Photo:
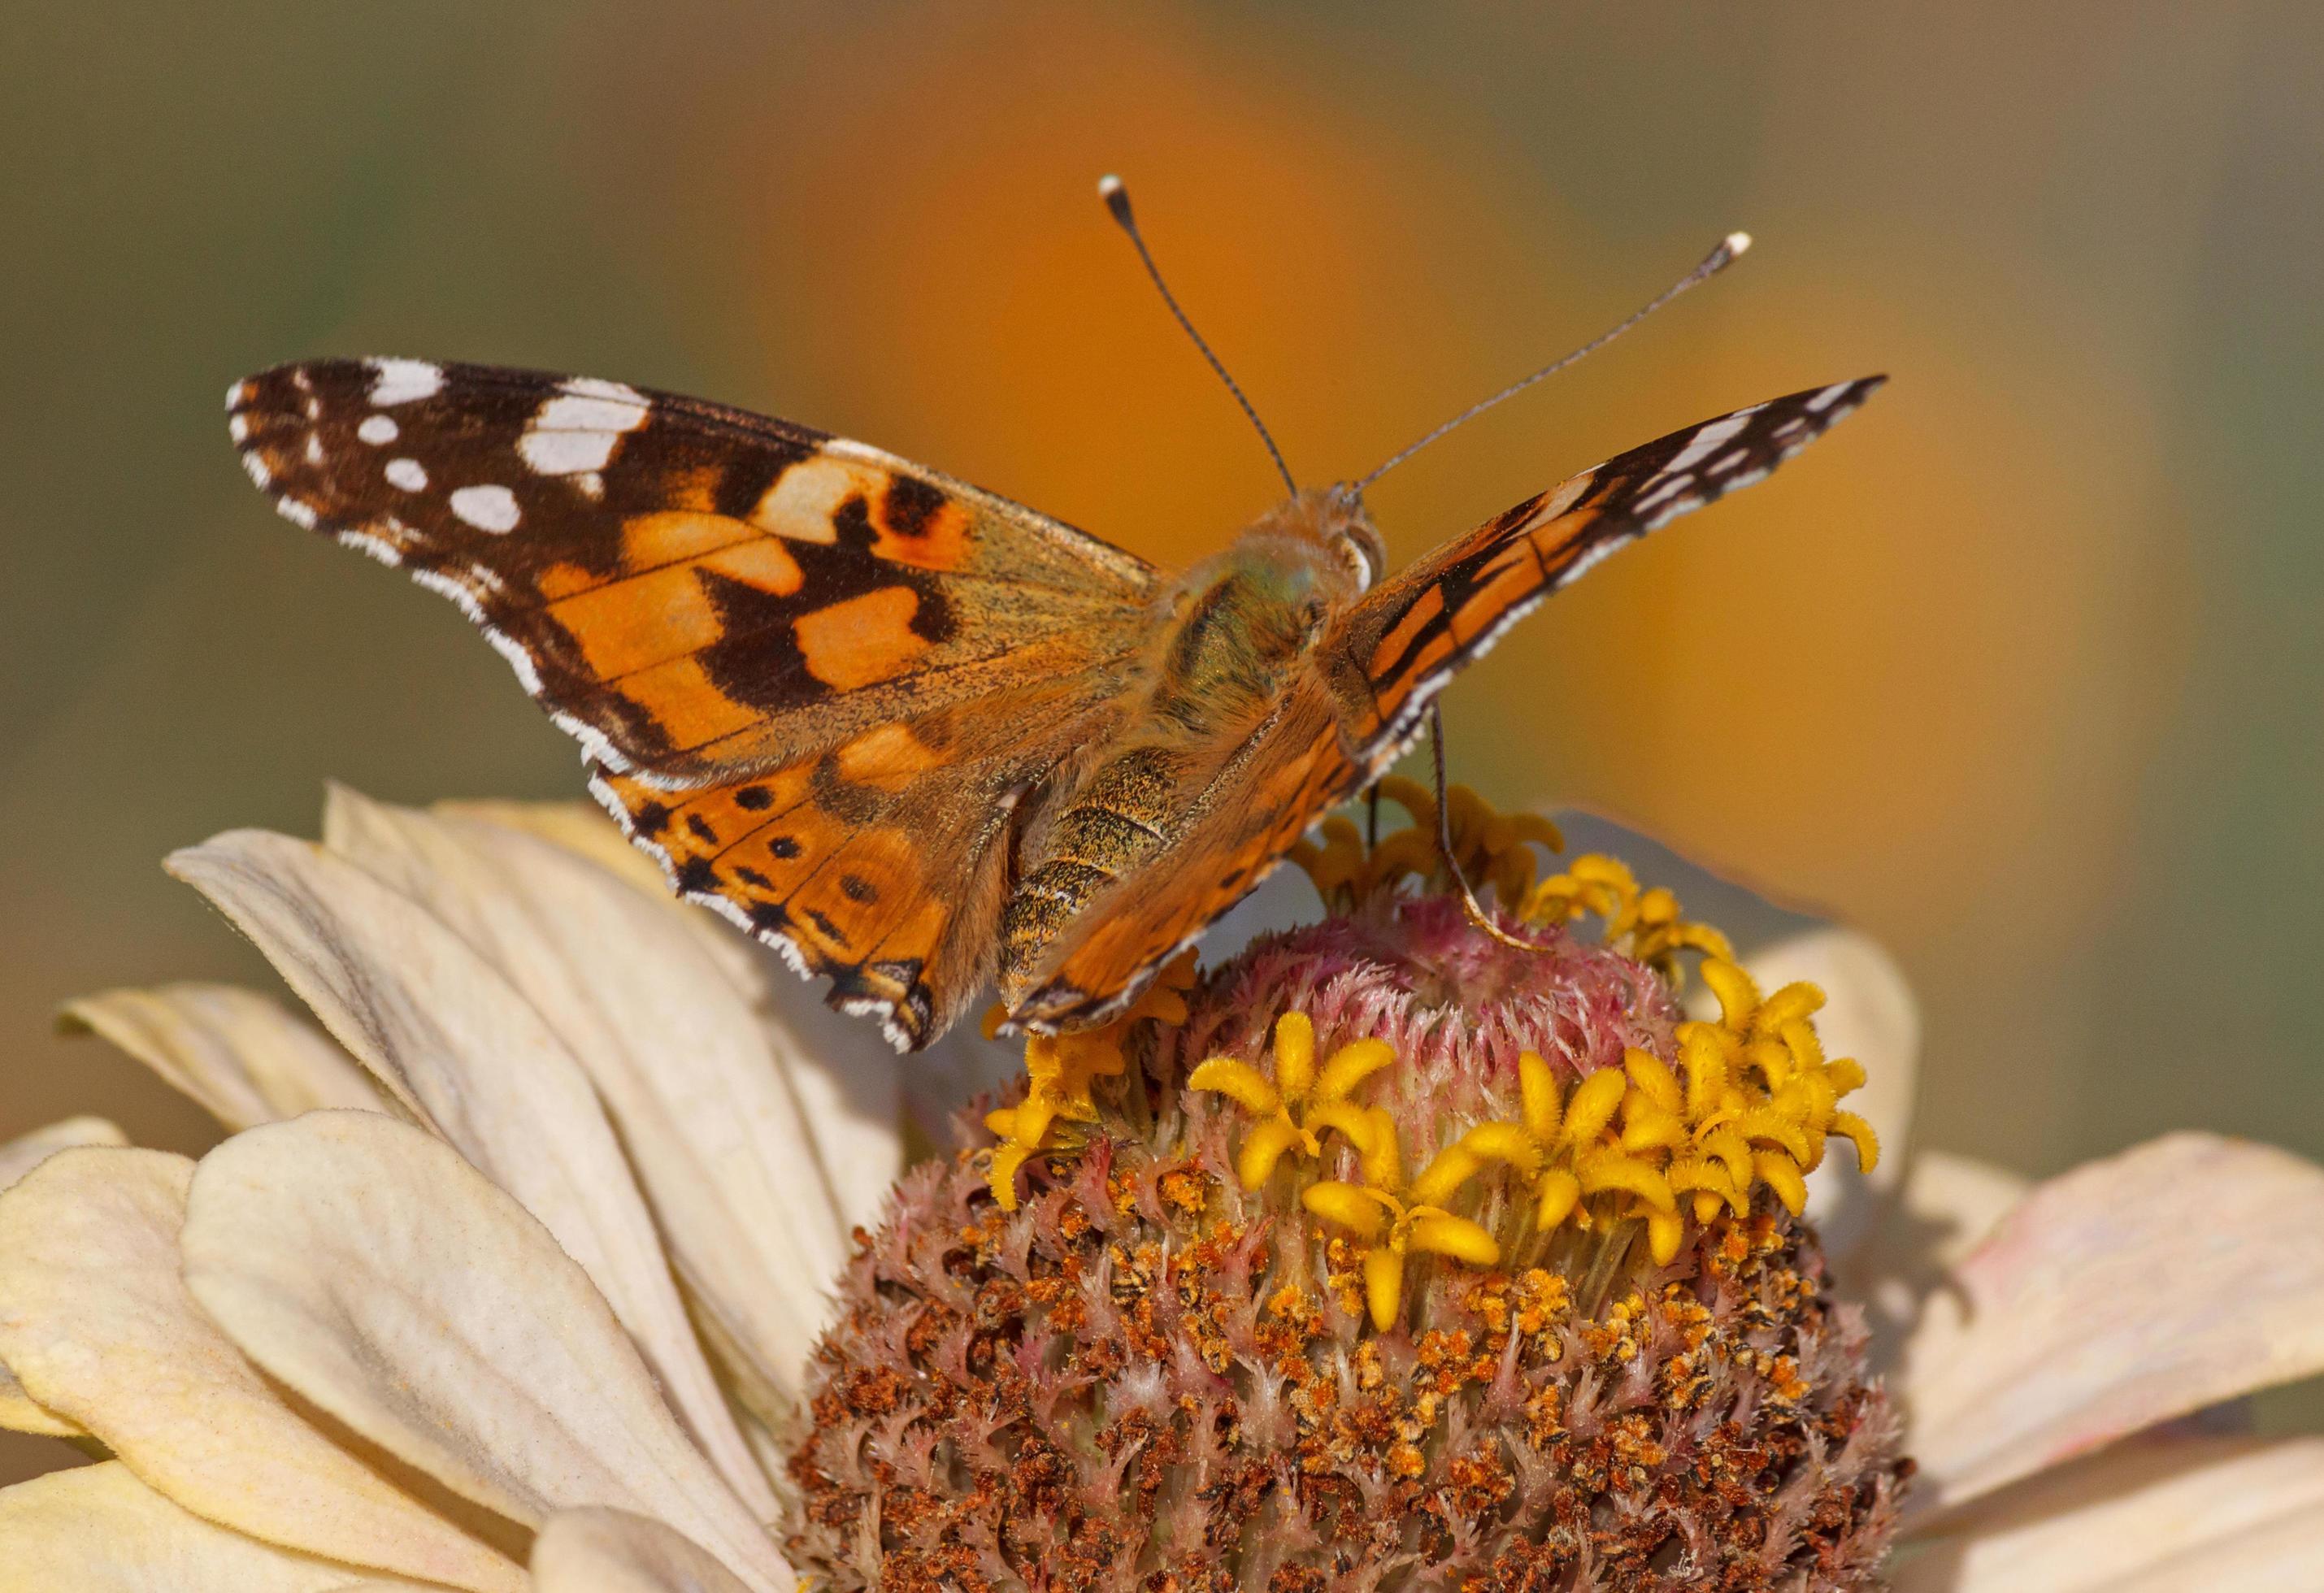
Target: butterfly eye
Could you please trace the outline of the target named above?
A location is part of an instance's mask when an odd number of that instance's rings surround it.
[[[1369,589],[1383,571],[1387,560],[1384,540],[1358,507],[1354,517],[1341,527],[1338,544],[1340,551],[1354,576],[1359,592]]]

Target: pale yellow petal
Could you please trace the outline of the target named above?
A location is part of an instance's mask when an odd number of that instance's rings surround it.
[[[80,1427],[53,1413],[31,1397],[5,1365],[0,1365],[0,1430],[40,1436],[72,1439],[87,1436]]]
[[[839,1201],[838,1227],[843,1238],[854,1225],[874,1223],[900,1165],[899,1116],[906,1064],[872,1022],[828,1008],[819,986],[804,982],[767,946],[706,909],[679,901],[661,868],[619,833],[603,812],[572,804],[439,804],[429,810],[493,839],[511,829],[525,831],[598,864],[658,905],[690,935],[699,953],[736,989],[766,1031],[766,1038],[806,1113],[823,1170]],[[953,1039],[976,1039],[973,1025],[953,1030]],[[930,1060],[922,1051],[912,1065]]]
[[[382,1104],[375,1086],[348,1054],[311,1025],[264,995],[225,984],[181,983],[145,989],[117,989],[75,999],[64,1008],[65,1024],[96,1033],[152,1069],[166,1082],[195,1100],[230,1131],[322,1108],[378,1109]]]
[[[2175,1593],[2187,1589],[2287,1589],[2324,1588],[2324,1438],[2153,1439],[2127,1441],[2012,1487],[1974,1510],[1946,1533],[1913,1546],[1901,1560],[1892,1584],[1897,1593]]]
[[[1917,1005],[1899,967],[1878,944],[1860,933],[1840,926],[1824,926],[1794,935],[1756,951],[1744,960],[1761,989],[1774,991],[1803,981],[1822,989],[1828,1000],[1812,1018],[1826,1057],[1858,1059],[1868,1075],[1863,1087],[1846,1096],[1845,1106],[1871,1124],[1882,1148],[1879,1163],[1869,1174],[1860,1171],[1852,1154],[1828,1156],[1809,1178],[1809,1218],[1817,1224],[1830,1255],[1842,1257],[1869,1232],[1902,1175],[1922,1035]]]
[[[793,1581],[764,1531],[692,1442],[663,1401],[649,1368],[590,1280],[538,1221],[446,1146],[379,1113],[322,1112],[239,1135],[203,1158],[194,1178],[181,1243],[188,1287],[240,1348],[269,1373],[371,1441],[464,1497],[535,1528],[563,1509],[602,1505],[659,1518],[711,1551],[754,1588],[787,1590]]]
[[[723,1341],[748,1349],[744,1381],[787,1398],[826,1314],[823,1285],[839,1273],[848,1226],[872,1220],[900,1167],[892,1055],[869,1030],[855,1038],[874,1049],[889,1092],[862,1103],[862,1114],[809,1113],[797,1086],[812,1064],[770,1044],[771,1028],[705,954],[675,899],[651,900],[588,861],[528,833],[377,804],[340,787],[332,792],[325,825],[327,844],[445,922],[510,982],[580,1062],[608,1107],[681,1275]],[[728,1470],[742,1451],[738,1434],[721,1463]]]
[[[530,1559],[538,1593],[747,1593],[746,1586],[704,1550],[661,1523],[613,1509],[584,1509],[566,1512],[551,1519],[540,1534]]]
[[[1922,1468],[1912,1506],[1923,1517],[2151,1424],[2324,1368],[2324,1170],[2273,1147],[2180,1133],[2042,1183],[1960,1265],[1931,1301],[1909,1343],[1900,1381],[1910,1415],[1910,1448]]]
[[[34,1399],[100,1440],[144,1482],[197,1515],[281,1546],[466,1588],[518,1590],[524,1579],[517,1565],[393,1487],[293,1412],[192,1301],[180,1276],[178,1242],[193,1164],[174,1154],[94,1147],[60,1153],[0,1196],[0,1353]]]
[[[662,868],[623,835],[613,819],[598,806],[582,802],[528,802],[485,799],[440,801],[430,805],[429,812],[447,818],[474,821],[532,834],[596,863],[635,889],[656,899],[669,899],[673,892]]]
[[[1834,1269],[1840,1292],[1867,1306],[1874,1330],[1871,1350],[1876,1370],[1890,1374],[1900,1361],[1913,1325],[1942,1290],[1946,1275],[2032,1188],[2030,1181],[1994,1165],[1927,1148],[1914,1156],[1900,1189],[1885,1205],[1875,1230]]]
[[[117,1460],[56,1471],[0,1490],[0,1593],[350,1593],[354,1589],[420,1588],[420,1583],[371,1576],[343,1563],[281,1550],[204,1521],[148,1488]]]
[[[597,1284],[705,1445],[744,1478],[754,1475],[677,1290],[660,1238],[620,1143],[586,1073],[532,1005],[444,921],[346,860],[319,846],[263,832],[238,831],[172,855],[168,864],[251,936],[311,1010],[413,1119],[436,1131],[539,1219]]]
[[[45,1125],[0,1145],[0,1190],[5,1190],[51,1156],[65,1149],[89,1146],[118,1146],[127,1145],[127,1137],[116,1125],[101,1118],[84,1115]]]

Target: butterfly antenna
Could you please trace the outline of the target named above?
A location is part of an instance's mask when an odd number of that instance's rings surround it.
[[[1747,233],[1738,231],[1729,234],[1695,268],[1637,311],[1598,337],[1459,413],[1398,452],[1354,483],[1358,493],[1393,468],[1462,425],[1605,346],[1679,296],[1718,273],[1748,249],[1752,241]]]
[[[1167,286],[1135,221],[1126,187],[1119,177],[1109,173],[1099,180],[1099,191],[1113,218],[1132,242],[1148,274],[1171,313],[1235,399],[1258,434],[1289,491],[1296,495],[1298,489],[1278,447],[1246,394],[1193,324]]]
[[[1536,943],[1514,935],[1502,928],[1482,907],[1465,877],[1453,848],[1446,781],[1444,742],[1440,706],[1432,701],[1429,711],[1434,779],[1438,848],[1462,901],[1463,913],[1468,921],[1499,943],[1516,950],[1545,953],[1557,949],[1553,945]]]

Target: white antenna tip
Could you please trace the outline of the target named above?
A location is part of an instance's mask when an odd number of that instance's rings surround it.
[[[1752,238],[1747,232],[1737,231],[1729,234],[1724,241],[1724,246],[1731,258],[1743,255],[1752,245]]]
[[[1124,185],[1118,175],[1109,173],[1101,177],[1098,182],[1098,190],[1102,198],[1111,200],[1114,195],[1120,191]]]

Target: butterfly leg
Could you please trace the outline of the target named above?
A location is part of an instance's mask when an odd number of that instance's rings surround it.
[[[1428,708],[1433,759],[1438,849],[1461,898],[1464,915],[1471,923],[1494,939],[1516,950],[1546,953],[1556,948],[1512,935],[1500,927],[1482,907],[1465,876],[1457,857],[1451,831],[1451,806],[1447,794],[1444,741],[1440,706],[1433,700]],[[1377,784],[1373,800],[1375,831],[1377,819]]]

